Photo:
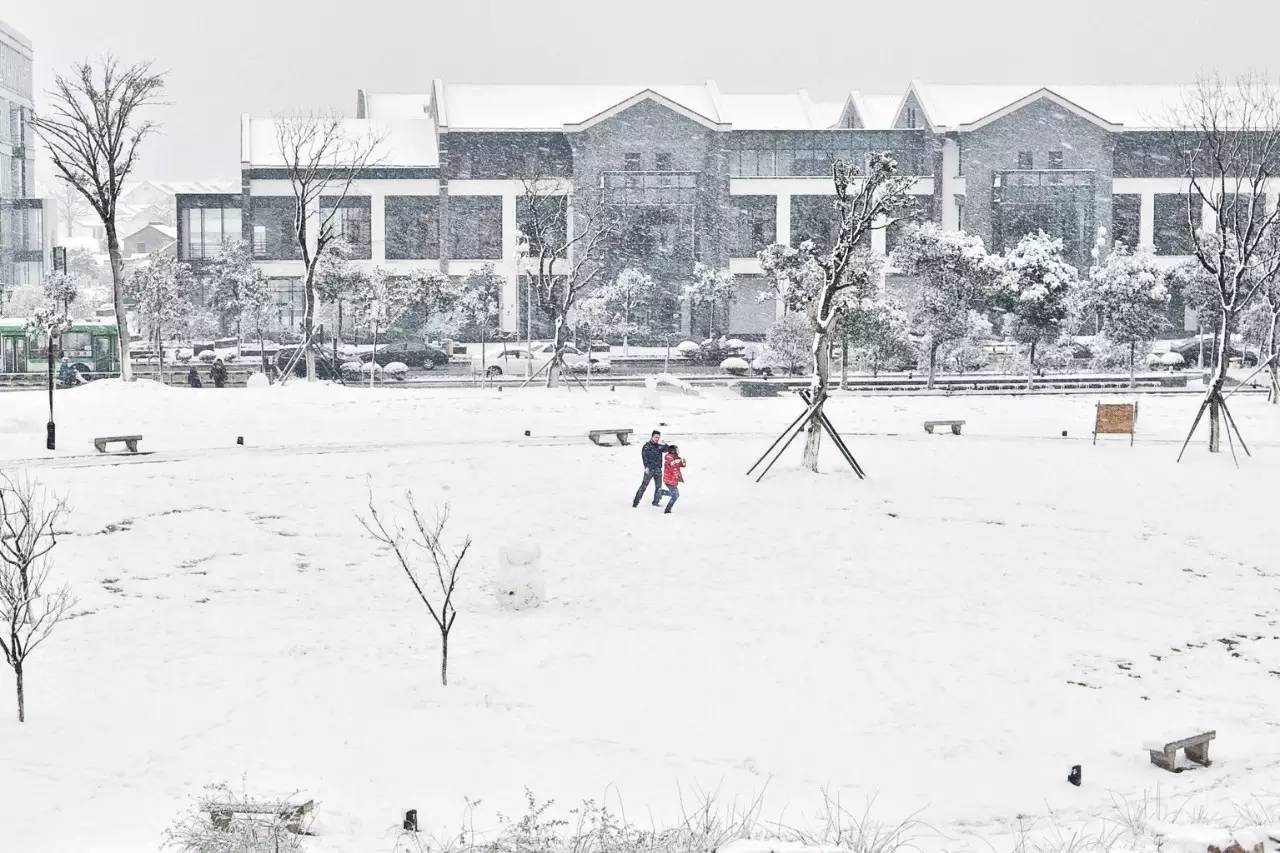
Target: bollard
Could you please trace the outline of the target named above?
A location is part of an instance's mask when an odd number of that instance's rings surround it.
[[[237,436],[236,443],[237,445],[242,446],[244,445],[244,440],[243,436]]]
[[[1073,765],[1067,778],[1070,784],[1079,787],[1082,783],[1082,769],[1081,765]]]
[[[405,812],[403,824],[403,829],[408,832],[418,832],[418,826],[417,813],[416,809],[410,809]]]

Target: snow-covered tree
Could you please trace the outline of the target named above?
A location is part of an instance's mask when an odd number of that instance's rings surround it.
[[[881,260],[861,245],[872,230],[887,227],[908,203],[908,192],[915,179],[898,173],[897,162],[887,154],[872,155],[866,177],[858,175],[845,163],[837,163],[833,169],[834,198],[833,212],[838,221],[838,230],[830,253],[818,254],[811,241],[804,241],[799,249],[773,248],[760,253],[762,267],[778,294],[789,306],[801,307],[814,325],[813,374],[810,386],[812,405],[808,421],[803,466],[816,473],[822,430],[822,414],[830,383],[830,339],[850,306],[875,293],[880,280]]]
[[[794,375],[809,360],[813,339],[813,327],[807,316],[799,312],[788,312],[770,325],[766,333],[765,350],[766,361],[784,368],[790,374]]]
[[[724,310],[725,316],[720,320],[727,324],[729,306],[735,301],[737,293],[735,278],[729,270],[697,262],[692,269],[692,282],[685,288],[685,294],[692,306],[705,308],[707,315],[707,337],[713,337],[718,307]]]
[[[348,133],[345,120],[340,115],[310,115],[277,118],[275,123],[277,147],[294,199],[292,236],[297,245],[304,269],[303,282],[304,308],[302,325],[307,380],[316,381],[315,352],[310,345],[314,336],[318,296],[315,285],[316,270],[328,247],[342,236],[340,211],[344,210],[352,185],[365,170],[376,165],[382,149],[382,139],[371,133],[356,137]]]
[[[64,319],[71,319],[71,305],[77,300],[81,284],[76,276],[63,272],[47,273],[43,278],[42,285],[44,297],[50,304],[60,306]]]
[[[998,271],[998,261],[989,256],[981,239],[961,231],[946,231],[934,223],[922,223],[907,227],[892,254],[892,264],[905,274],[918,277],[920,281],[919,293],[913,304],[910,319],[915,330],[924,337],[924,348],[928,364],[927,388],[934,388],[939,351],[949,343],[963,337],[967,330],[967,320],[971,310],[984,310],[989,302],[993,280]]]
[[[1129,346],[1130,388],[1135,387],[1136,349],[1138,344],[1151,341],[1168,325],[1167,316],[1170,294],[1162,272],[1148,251],[1133,252],[1122,242],[1118,242],[1090,271],[1088,289],[1083,299],[1084,309],[1098,316],[1101,332],[1108,340]]]
[[[1040,231],[1023,237],[1016,246],[1005,253],[1001,260],[1002,270],[998,279],[997,301],[1009,315],[1009,330],[1016,341],[1028,345],[1028,388],[1034,382],[1037,348],[1056,343],[1066,331],[1071,315],[1072,302],[1077,286],[1077,270],[1064,259],[1063,241]]]
[[[39,483],[0,474],[0,651],[15,675],[18,721],[25,722],[25,667],[30,655],[68,614],[73,602],[69,587],[54,588],[50,578],[52,563],[48,556],[57,543],[59,525],[66,513],[65,502],[50,495]]]
[[[896,369],[912,357],[912,346],[910,336],[911,325],[909,316],[882,292],[862,298],[856,306],[851,306],[844,320],[853,349],[852,357],[867,366],[875,377],[883,369]]]
[[[952,340],[940,351],[940,358],[951,365],[952,369],[959,373],[980,369],[990,361],[990,355],[985,345],[991,340],[993,332],[993,324],[984,312],[970,310],[965,320],[963,334],[958,338]]]
[[[478,330],[481,349],[481,376],[487,376],[487,342],[500,326],[500,311],[505,279],[496,272],[492,264],[486,263],[478,270],[472,272],[463,280],[461,292],[456,301],[455,313],[460,325],[472,327]]]
[[[376,356],[380,335],[386,332],[414,303],[419,296],[416,282],[413,277],[393,275],[381,268],[375,268],[361,278],[359,288],[351,296],[352,306],[362,324],[371,331],[373,347],[372,356]],[[370,382],[371,387],[377,374],[376,358],[371,357]]]
[[[569,195],[561,180],[532,176],[522,180],[521,246],[527,257],[527,270],[537,302],[548,314],[552,327],[554,351],[547,366],[546,387],[553,387],[564,367],[564,352],[571,330],[570,319],[577,302],[591,292],[605,274],[607,251],[618,231],[619,223],[616,213],[590,194]],[[572,216],[573,228],[567,227]]]
[[[621,336],[624,356],[629,354],[629,336],[643,330],[639,320],[642,315],[642,309],[649,304],[657,289],[653,278],[632,266],[621,271],[616,278],[602,287],[599,292],[612,316],[609,324],[610,332]]]
[[[211,308],[219,314],[222,321],[233,323],[238,341],[243,339],[243,325],[246,314],[246,295],[260,286],[266,288],[266,277],[255,263],[249,246],[239,238],[225,242],[210,264],[208,270],[213,287],[209,300]]]
[[[1217,293],[1216,278],[1208,273],[1196,259],[1189,259],[1167,270],[1165,276],[1170,291],[1180,293],[1184,306],[1196,316],[1197,334],[1201,342],[1200,353],[1197,366],[1203,368],[1205,364],[1203,340],[1205,329],[1218,330],[1221,308]],[[1210,350],[1210,364],[1217,350]]]
[[[97,68],[87,62],[76,64],[69,75],[57,75],[46,109],[33,120],[33,128],[46,144],[57,178],[74,187],[89,204],[103,224],[110,260],[122,379],[132,379],[125,293],[127,283],[117,228],[117,207],[125,185],[136,168],[140,143],[156,129],[156,125],[140,116],[148,107],[158,104],[164,85],[164,75],[153,72],[149,62],[123,67],[108,55]]]
[[[1212,278],[1219,310],[1215,370],[1187,440],[1207,410],[1209,417],[1209,452],[1219,452],[1231,336],[1239,317],[1280,269],[1280,243],[1271,237],[1280,224],[1280,209],[1264,204],[1280,165],[1280,90],[1270,81],[1248,76],[1230,84],[1216,77],[1202,77],[1190,92],[1175,119],[1175,126],[1189,129],[1195,141],[1185,161],[1190,180],[1187,196],[1187,226],[1192,240],[1195,259]],[[1193,228],[1195,212],[1207,209],[1208,220],[1201,229]]]
[[[327,245],[316,264],[314,282],[317,298],[333,307],[335,314],[335,339],[342,339],[344,330],[345,308],[351,301],[356,293],[366,287],[366,273],[351,263],[352,247],[345,239],[339,237]]]
[[[189,311],[188,295],[191,288],[191,268],[171,256],[153,253],[145,264],[132,271],[128,283],[128,294],[135,307],[135,311],[150,338],[155,344],[160,372],[163,372],[163,343],[165,335],[180,332]]]

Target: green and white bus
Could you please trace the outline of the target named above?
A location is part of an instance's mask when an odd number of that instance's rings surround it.
[[[58,365],[64,358],[79,372],[96,377],[119,374],[118,332],[114,321],[98,320],[73,321],[62,334],[54,355]],[[27,320],[20,318],[0,318],[0,375],[44,374],[48,368],[47,337],[41,334],[31,334]]]

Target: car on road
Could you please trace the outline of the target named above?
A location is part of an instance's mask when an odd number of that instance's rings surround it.
[[[1186,339],[1172,342],[1169,347],[1169,352],[1175,352],[1182,356],[1186,364],[1190,365],[1198,363],[1201,350],[1200,340],[1193,336]],[[1234,343],[1228,344],[1228,358],[1233,360],[1240,359],[1242,365],[1246,367],[1255,367],[1258,362],[1258,350],[1254,347],[1246,347],[1242,349]],[[1205,334],[1203,344],[1204,361],[1206,365],[1211,362],[1214,343],[1214,336]]]
[[[522,376],[542,370],[554,355],[555,347],[553,342],[534,344],[532,350],[521,348],[507,348],[487,357],[483,366],[484,372],[491,377],[506,375]],[[576,346],[566,345],[564,349],[565,366],[573,373],[587,373],[588,355]],[[611,363],[607,358],[593,354],[590,358],[590,372],[607,372],[611,370]],[[483,363],[479,355],[473,357],[473,366],[476,372],[480,372]]]
[[[400,362],[411,368],[420,368],[428,370],[447,365],[449,361],[449,355],[442,349],[423,343],[411,341],[398,341],[379,346],[376,353],[365,352],[360,355],[360,361],[367,362],[371,359],[383,367],[394,362]]]

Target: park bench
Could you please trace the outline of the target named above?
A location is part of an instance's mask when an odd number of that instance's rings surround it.
[[[933,434],[934,427],[949,427],[953,435],[961,435],[961,429],[966,422],[963,420],[930,420],[924,422],[924,429],[929,434]]]
[[[1144,747],[1149,751],[1151,763],[1170,772],[1178,772],[1176,765],[1176,754],[1179,749],[1184,749],[1188,760],[1203,766],[1209,766],[1210,762],[1208,754],[1209,742],[1216,737],[1216,732],[1211,730],[1193,736],[1165,743],[1157,741],[1145,743]]]
[[[601,443],[601,436],[614,435],[619,445],[628,445],[630,437],[633,433],[633,429],[596,429],[588,432],[589,439],[598,446],[608,446]]]
[[[124,444],[128,452],[132,454],[138,453],[138,443],[144,438],[140,435],[131,435],[127,436],[119,436],[97,437],[93,439],[93,443],[98,453],[106,453],[109,445],[116,444]]]
[[[207,801],[202,805],[209,813],[213,827],[224,831],[230,829],[231,822],[236,815],[272,815],[284,821],[287,830],[294,834],[304,834],[303,820],[314,810],[314,799],[301,804],[280,801],[274,802],[259,802],[251,801],[229,802]]]

